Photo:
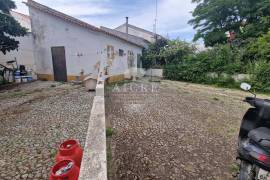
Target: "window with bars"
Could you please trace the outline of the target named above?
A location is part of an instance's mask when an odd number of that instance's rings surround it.
[[[128,67],[130,68],[135,66],[135,64],[134,60],[135,62],[134,55],[133,51],[130,51],[129,49],[128,54],[128,58],[127,56],[128,60]]]

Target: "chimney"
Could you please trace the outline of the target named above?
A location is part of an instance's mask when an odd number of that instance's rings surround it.
[[[128,27],[129,21],[129,17],[126,17],[126,34],[128,34]]]

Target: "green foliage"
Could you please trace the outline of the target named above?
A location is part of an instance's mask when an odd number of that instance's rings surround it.
[[[164,67],[164,74],[165,78],[173,80],[178,80],[192,82],[197,83],[210,84],[214,84],[218,86],[235,87],[236,83],[231,75],[240,73],[244,71],[241,60],[242,56],[241,50],[236,50],[232,49],[227,45],[220,45],[208,50],[197,53],[192,53],[185,57],[184,60],[177,64],[170,64]]]
[[[7,51],[9,51],[17,49],[19,44],[19,41],[16,40],[15,37],[23,36],[27,33],[27,29],[23,27],[10,15],[10,11],[11,9],[15,9],[16,7],[14,2],[10,0],[0,0],[0,25],[1,23],[0,30],[0,51],[2,51],[2,53],[6,54]]]
[[[206,46],[213,46],[216,44],[223,44],[227,42],[225,34],[226,31],[234,31],[239,39],[244,40],[248,38],[254,37],[256,38],[267,32],[267,31],[270,26],[270,0],[206,0],[194,0],[192,1],[198,4],[193,13],[193,19],[189,21],[189,24],[193,25],[194,29],[197,29],[197,32],[193,40],[197,40],[201,38],[204,40]],[[243,30],[241,31],[241,27]]]
[[[169,41],[168,45],[161,49],[159,56],[165,61],[165,64],[178,64],[182,62],[187,56],[195,52],[195,47],[191,45],[191,44],[184,41],[176,40],[171,40],[173,41]]]
[[[270,91],[270,63],[266,61],[258,61],[260,62],[256,62],[251,66],[252,68],[250,72],[252,75],[251,82],[253,86],[254,89],[261,91]]]
[[[13,2],[15,1],[7,0],[0,0],[0,10],[4,13],[10,14],[9,13],[10,9],[15,9],[16,7],[15,3]]]
[[[111,137],[114,133],[114,132],[113,128],[106,128],[106,137]]]
[[[149,69],[147,68],[154,67],[161,67],[168,64],[177,64],[181,62],[187,56],[195,52],[195,47],[186,42],[178,40],[168,41],[170,40],[166,40],[162,39],[164,40],[159,40],[155,43],[150,45],[148,49],[143,51],[142,59],[143,67]]]
[[[209,84],[220,86],[233,87],[239,87],[231,75],[244,73],[251,76],[250,82],[256,90],[263,91],[270,91],[270,4],[270,0],[259,0],[255,1],[251,0],[192,0],[198,4],[193,13],[193,19],[188,22],[197,30],[194,40],[203,39],[206,46],[213,47],[203,52],[196,52],[194,48],[189,44],[178,40],[168,42],[168,45],[161,49],[153,58],[160,58],[164,60],[164,75],[167,79]],[[229,46],[227,43],[227,38],[225,34],[228,31],[236,33],[236,38]]]
[[[163,58],[159,56],[161,50],[168,44],[168,40],[164,39],[159,39],[154,43],[150,44],[148,48],[143,50],[142,56],[141,58],[143,67],[147,69],[156,65],[164,65],[165,63],[164,59]]]
[[[260,37],[253,43],[251,43],[248,45],[246,53],[245,58],[249,60],[249,62],[253,62],[262,60],[266,60],[266,61],[270,62],[270,30],[269,32],[261,37]]]

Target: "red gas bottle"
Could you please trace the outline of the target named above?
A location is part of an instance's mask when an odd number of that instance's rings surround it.
[[[64,142],[63,142],[60,146],[57,154],[55,158],[56,162],[58,162],[66,159],[70,159],[74,161],[77,167],[80,167],[83,153],[83,151],[81,147],[77,141],[75,140],[68,140]]]
[[[52,167],[50,175],[50,180],[78,180],[79,176],[79,168],[78,168],[73,160],[67,160],[69,159],[58,162],[56,165],[55,165]]]

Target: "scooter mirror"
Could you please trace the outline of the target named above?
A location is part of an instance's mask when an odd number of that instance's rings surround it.
[[[245,91],[249,91],[251,89],[251,85],[250,85],[246,83],[241,83],[240,88],[241,86],[241,89]]]

